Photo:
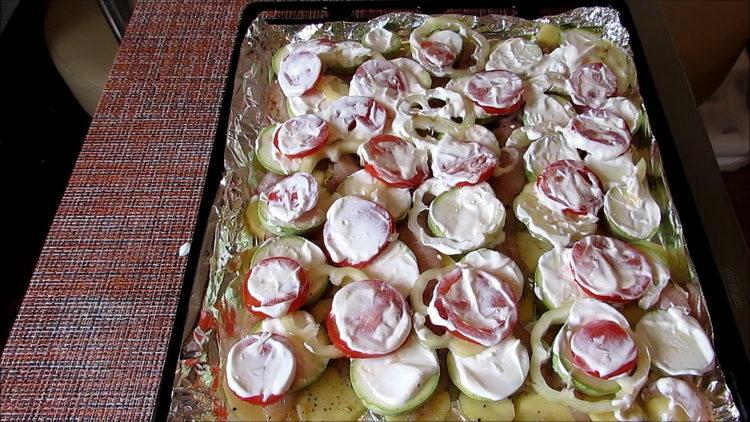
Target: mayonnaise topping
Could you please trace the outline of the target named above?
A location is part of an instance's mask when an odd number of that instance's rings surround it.
[[[447,46],[449,50],[453,55],[457,57],[460,55],[463,45],[463,40],[461,36],[457,33],[451,30],[440,30],[433,33],[426,38],[430,41],[441,43]]]
[[[334,317],[340,338],[351,350],[362,353],[376,355],[389,353],[400,347],[407,338],[411,329],[411,319],[409,313],[408,306],[401,295],[394,291],[395,296],[401,303],[390,301],[391,295],[382,293],[381,288],[394,289],[384,283],[374,283],[368,280],[351,282],[340,289],[334,296],[332,303],[331,313]]]
[[[396,221],[397,220],[404,217],[408,211],[411,205],[411,192],[405,188],[395,188],[387,185],[374,178],[364,170],[360,170],[347,177],[339,186],[337,192],[343,196],[356,195],[380,205],[386,209]]]
[[[658,205],[651,195],[644,183],[632,177],[626,185],[621,185],[609,190],[605,196],[604,203],[604,213],[609,223],[630,238],[639,239],[647,239],[654,235],[658,228],[661,221],[661,211]]]
[[[667,310],[656,310],[648,313],[639,321],[636,327],[636,332],[644,336],[649,348],[654,365],[668,375],[701,375],[713,369],[715,354],[710,340],[698,322],[686,313],[682,307],[674,307]]]
[[[534,183],[528,183],[514,201],[514,212],[517,218],[525,224],[534,236],[547,240],[558,248],[564,247],[579,239],[596,231],[598,218],[594,215],[570,216],[560,213],[554,212],[541,204]]]
[[[301,266],[291,270],[290,265],[280,260],[269,259],[261,265],[254,266],[250,274],[246,287],[249,294],[260,302],[260,306],[251,306],[252,310],[259,312],[274,318],[279,317],[287,313],[292,303],[300,293],[301,285]],[[279,299],[287,299],[282,301]]]
[[[394,33],[382,27],[376,27],[368,31],[363,40],[364,45],[376,52],[383,53],[392,50],[398,39]]]
[[[433,176],[445,183],[452,186],[462,183],[475,184],[481,181],[481,177],[487,178],[487,170],[492,173],[497,164],[498,158],[493,151],[476,142],[466,141],[455,141],[443,138],[432,152],[432,161],[431,165]]]
[[[226,361],[226,379],[228,387],[240,398],[260,397],[265,400],[272,396],[282,395],[288,390],[292,383],[296,368],[296,361],[290,347],[283,343],[279,339],[272,337],[271,333],[263,333],[244,337],[233,346],[228,353]]]
[[[258,251],[253,257],[253,262],[256,263],[265,258],[278,256],[291,258],[296,261],[304,269],[308,271],[326,262],[326,257],[322,250],[316,245],[310,241],[301,237],[295,236],[270,238],[258,247]]]
[[[280,181],[269,190],[261,193],[259,200],[266,204],[268,212],[268,216],[272,223],[279,223],[286,224],[291,223],[299,218],[305,213],[315,208],[319,197],[319,188],[317,182],[310,174],[299,172]]]
[[[406,87],[406,91],[410,93],[424,92],[423,91],[430,88],[431,78],[428,71],[419,63],[409,58],[395,58],[390,61],[398,68],[398,70],[402,73]]]
[[[567,324],[572,329],[582,326],[589,322],[605,320],[614,322],[623,327],[630,327],[626,318],[612,306],[593,298],[583,298],[577,300],[572,304],[568,318]]]
[[[377,258],[362,270],[367,276],[376,279],[382,280],[394,287],[405,297],[409,295],[416,279],[420,274],[415,255],[405,244],[399,241],[393,241]]]
[[[635,342],[630,333],[624,330],[618,330],[609,322],[595,322],[569,332],[569,344],[571,353],[586,365],[587,370],[598,374],[600,378],[609,379],[619,376],[628,376],[625,374],[618,374],[623,366],[635,361],[637,357],[637,351]],[[603,333],[604,329],[610,333]]]
[[[461,94],[465,94],[467,91],[467,85],[472,76],[463,76],[465,77],[455,78],[447,82],[445,89]],[[484,118],[493,117],[488,113],[480,106],[472,102],[469,106],[471,106],[477,118],[483,119]]]
[[[350,83],[349,96],[360,96],[373,98],[386,107],[393,113],[395,113],[395,105],[400,96],[406,92],[404,77],[396,66],[396,65],[389,61],[381,59],[372,59],[363,63],[356,71]]]
[[[365,141],[376,135],[382,133],[385,127],[387,114],[385,108],[377,102],[368,97],[354,96],[342,97],[331,104],[326,110],[323,117],[328,121],[331,132],[331,140],[339,139],[359,141]]]
[[[439,364],[436,352],[421,345],[414,337],[410,337],[403,346],[396,351],[385,356],[377,358],[358,359],[352,360],[352,374],[359,382],[357,387],[365,389],[364,395],[388,406],[397,406],[404,405],[418,393],[428,379],[439,374]]]
[[[536,43],[520,38],[510,38],[499,43],[491,53],[485,68],[487,70],[507,70],[519,74],[524,75],[542,59],[543,54],[541,49]]]
[[[503,205],[495,196],[492,190],[484,184],[479,185],[455,188],[431,203],[429,209],[429,215],[430,219],[444,237],[461,242],[472,242],[503,228],[505,216],[505,211]],[[476,245],[481,247],[481,243]]]
[[[538,259],[536,283],[534,290],[537,296],[543,301],[545,305],[551,308],[557,308],[569,302],[586,297],[585,293],[582,291],[574,279],[570,267],[570,248],[563,249],[553,249],[542,254]]]
[[[626,122],[631,133],[636,131],[640,125],[642,114],[641,108],[635,104],[632,100],[624,97],[612,97],[607,99],[605,103],[599,108],[609,111],[623,119]]]
[[[323,112],[331,103],[329,99],[319,89],[313,89],[300,96],[291,97],[287,98],[288,109],[293,116],[299,116],[307,114],[313,114],[321,116]]]
[[[365,144],[360,145],[357,150],[362,166],[366,163],[377,163],[376,166],[387,169],[397,170],[399,178],[391,177],[385,172],[380,172],[385,182],[396,183],[411,179],[417,176],[420,169],[426,173],[427,161],[427,155],[426,151],[416,148],[411,144],[407,142],[389,141],[381,141],[383,144],[387,143],[387,149],[389,153],[376,155],[371,153],[372,148],[368,148]]]
[[[320,57],[327,65],[332,66],[346,68],[351,68],[357,66],[369,58],[374,54],[373,50],[364,46],[360,43],[355,41],[342,41],[335,44],[332,50],[320,54]]]
[[[580,157],[576,149],[571,147],[562,139],[557,135],[553,135],[544,137],[531,143],[523,155],[524,165],[524,170],[534,176],[538,176],[546,167],[555,162],[561,160],[570,160],[581,161]]]
[[[508,257],[497,251],[483,248],[470,252],[464,256],[458,264],[460,266],[479,269],[486,271],[495,275],[509,285],[515,296],[516,300],[520,299],[523,293],[524,279],[522,272],[516,263]]]
[[[530,89],[525,92],[525,103],[523,115],[523,121],[525,125],[530,126],[549,124],[559,127],[565,127],[576,115],[575,110],[570,102],[563,98],[556,95],[548,95],[540,91]]]
[[[595,158],[602,160],[608,160],[618,157],[628,150],[631,140],[631,134],[624,120],[612,113],[604,110],[591,109],[573,118],[567,126],[562,129],[563,136],[573,146],[587,152]]]
[[[676,420],[677,414],[677,407],[681,408],[691,421],[707,421],[711,420],[711,415],[703,399],[693,386],[682,380],[674,378],[661,378],[651,385],[647,390],[654,390],[669,400],[669,407],[667,417],[671,420]]]
[[[631,178],[635,176],[638,170],[636,165],[633,160],[632,153],[628,151],[623,154],[615,158],[607,160],[598,159],[591,155],[587,155],[584,159],[585,165],[597,175],[602,183],[603,187],[608,190],[612,188],[625,183]]]
[[[528,353],[519,340],[512,337],[508,337],[499,343],[475,355],[467,357],[461,357],[454,354],[451,356],[455,365],[456,375],[463,388],[480,397],[490,400],[503,400],[519,389],[524,382],[529,370],[529,357]]]
[[[580,214],[584,213],[594,216],[598,213],[603,203],[603,193],[597,177],[584,166],[579,164],[580,160],[574,160],[570,162],[558,161],[545,168],[537,179],[535,185],[540,203],[552,211],[559,213],[564,213],[569,210]]]
[[[336,200],[327,211],[327,219],[324,229],[324,242],[331,260],[336,263],[346,263],[350,265],[365,263],[375,257],[389,240],[391,236],[392,222],[386,210],[372,202],[357,196],[346,196]]]

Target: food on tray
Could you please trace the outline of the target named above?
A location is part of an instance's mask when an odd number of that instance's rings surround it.
[[[567,420],[710,419],[709,404],[692,377],[714,370],[716,359],[693,292],[684,290],[676,252],[658,238],[663,210],[651,194],[648,154],[641,140],[645,118],[635,86],[632,61],[624,51],[589,30],[541,25],[534,38],[487,36],[458,17],[431,17],[409,33],[375,26],[356,41],[320,38],[284,45],[272,56],[271,65],[285,102],[271,115],[285,116],[259,131],[255,147],[259,185],[243,216],[249,232],[263,241],[251,254],[240,284],[248,325],[224,356],[225,384],[234,416],[310,420],[355,420],[368,411],[389,420]]]

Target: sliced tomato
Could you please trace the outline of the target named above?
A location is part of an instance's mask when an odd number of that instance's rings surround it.
[[[326,111],[326,115],[328,123],[334,130],[336,135],[342,138],[352,139],[360,141],[364,141],[382,133],[385,127],[387,113],[384,107],[379,103],[371,98],[358,96],[345,96],[337,100],[330,105]]]
[[[570,266],[575,280],[581,288],[587,295],[606,302],[615,303],[628,303],[641,298],[653,283],[653,276],[651,267],[644,255],[636,249],[619,240],[599,235],[590,235],[579,240],[572,245]]]
[[[559,160],[546,167],[537,178],[536,187],[544,196],[544,204],[552,204],[554,209],[561,209],[563,213],[570,215],[596,215],[603,205],[604,195],[600,182],[597,176],[580,162],[573,160]]]
[[[290,54],[284,59],[281,65],[278,78],[279,86],[287,97],[301,96],[313,87],[322,73],[322,63],[320,59],[316,54],[306,51],[298,51]]]
[[[305,271],[296,260],[286,257],[279,256],[265,258],[256,264],[247,274],[243,290],[243,300],[248,311],[262,318],[271,317],[279,317],[286,313],[292,312],[300,308],[306,301],[309,290],[309,280]],[[256,308],[263,307],[268,307],[289,302],[288,308],[285,313],[271,315]],[[262,291],[271,297],[264,300],[256,298],[251,291],[253,287],[257,291]],[[284,291],[278,291],[280,287]]]
[[[610,379],[619,375],[630,373],[636,366],[637,351],[635,343],[631,335],[615,322],[607,320],[590,321],[573,333],[570,339],[570,347],[573,365],[592,376],[603,379]]]
[[[420,55],[426,59],[428,63],[436,67],[441,68],[450,66],[455,62],[457,57],[456,55],[447,44],[433,41],[421,41],[419,44],[421,50]]]
[[[241,400],[255,405],[266,406],[282,399],[291,386],[296,371],[296,362],[292,348],[286,339],[281,335],[270,333],[256,333],[244,337],[233,346],[228,353],[227,360],[235,359],[241,363],[241,367],[234,370],[238,373],[230,373],[230,365],[227,363],[227,384],[234,395]],[[247,391],[237,391],[232,385],[238,383],[243,384],[243,375],[252,374],[256,375],[264,373],[270,368],[280,368],[288,369],[283,372],[276,371],[273,375],[278,378],[284,377],[284,385],[279,393],[268,395],[264,393],[247,396]],[[263,390],[265,386],[245,384],[239,388],[258,390]],[[279,364],[281,359],[286,360],[291,368]],[[262,345],[249,350],[257,341],[263,341]],[[261,376],[262,379],[270,379],[270,376]]]
[[[358,68],[352,78],[350,86],[358,95],[371,96],[384,90],[394,96],[400,94],[404,94],[406,90],[405,85],[404,77],[395,64],[387,60],[379,59],[372,59],[363,63]]]
[[[432,168],[435,176],[442,179],[451,186],[458,187],[475,185],[485,181],[491,177],[499,162],[498,156],[486,146],[473,141],[455,142],[457,149],[448,148],[444,150],[440,147],[447,144],[439,144],[438,148],[433,152],[433,161]],[[455,152],[463,152],[457,156]]]
[[[363,143],[361,147],[363,151],[362,158],[364,162],[364,170],[375,178],[390,186],[400,188],[412,188],[421,184],[428,176],[427,163],[425,159],[420,160],[419,157],[427,157],[423,155],[418,155],[414,146],[400,138],[392,135],[378,135]]]
[[[632,139],[630,130],[627,124],[623,119],[611,112],[599,109],[590,109],[572,118],[569,125],[571,130],[577,133],[580,139],[574,139],[573,143],[575,147],[584,150],[600,159],[610,159],[618,157],[628,150]]]
[[[518,76],[511,72],[503,70],[478,72],[467,82],[466,89],[466,95],[475,103],[481,107],[488,113],[494,115],[502,115],[509,114],[519,109],[523,104],[523,82]]]
[[[308,173],[298,172],[279,181],[265,192],[261,192],[259,199],[267,204],[269,217],[284,223],[290,223],[302,217],[305,213],[314,209],[317,203],[319,196],[319,187],[316,180]]]
[[[594,108],[599,108],[603,107],[607,99],[616,93],[617,83],[615,75],[604,63],[597,62],[595,63],[587,63],[580,66],[572,73],[567,86],[570,97],[574,104]]]
[[[399,348],[407,338],[411,329],[411,319],[408,306],[404,298],[395,288],[380,280],[363,280],[350,283],[336,293],[333,300],[332,309],[326,320],[326,329],[332,344],[350,358],[367,358],[383,356]],[[350,344],[342,338],[341,331],[358,344]],[[369,348],[368,353],[355,349]],[[337,317],[337,311],[343,314]],[[388,319],[395,316],[396,320]]]
[[[393,219],[387,210],[378,204],[356,196],[346,196],[336,200],[329,209],[323,232],[323,238],[326,249],[331,260],[335,265],[348,267],[361,268],[369,264],[389,245],[394,229]]]
[[[314,114],[307,114],[291,118],[283,123],[277,130],[274,135],[273,144],[280,153],[289,158],[301,158],[312,154],[321,149],[325,145],[329,135],[329,128],[327,122]]]
[[[487,346],[495,345],[512,332],[518,318],[518,306],[513,292],[505,282],[496,276],[483,270],[462,268],[456,268],[438,281],[430,305],[440,317],[436,320],[430,317],[433,324],[445,327],[455,335],[468,341]]]

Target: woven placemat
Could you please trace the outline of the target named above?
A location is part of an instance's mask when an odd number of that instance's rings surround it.
[[[232,47],[244,0],[182,1],[141,1],[136,7],[66,191],[59,208],[0,363],[0,420],[77,418],[101,420],[148,419],[153,411],[186,263],[177,253],[181,245],[191,239],[216,128]]]

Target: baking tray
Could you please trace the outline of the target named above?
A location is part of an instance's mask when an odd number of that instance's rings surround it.
[[[625,0],[535,1],[463,0],[464,7],[456,8],[454,0],[356,1],[260,2],[248,4],[243,11],[235,40],[220,108],[220,115],[185,273],[152,419],[165,421],[168,417],[176,368],[184,335],[194,327],[200,303],[191,302],[191,298],[202,297],[206,278],[205,270],[198,267],[201,257],[210,253],[212,231],[208,230],[210,214],[224,170],[223,158],[240,47],[251,22],[258,17],[276,24],[301,24],[325,21],[364,21],[389,12],[413,12],[429,14],[454,13],[472,15],[501,14],[530,19],[561,13],[581,6],[605,6],[619,10],[622,23],[628,30],[641,92],[649,117],[653,134],[658,139],[666,180],[683,229],[683,233],[712,320],[716,355],[739,411],[741,420],[750,420],[750,371],[748,367],[750,352],[750,314],[748,310],[748,269],[750,257],[730,205],[704,129],[675,52],[658,4]]]

